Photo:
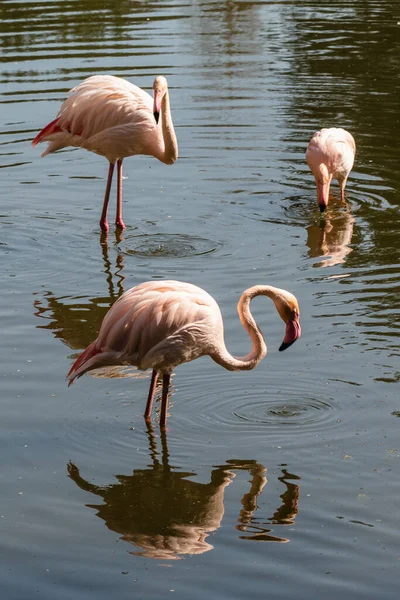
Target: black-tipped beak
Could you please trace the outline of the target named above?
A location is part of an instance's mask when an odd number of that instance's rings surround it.
[[[279,351],[283,351],[285,350],[292,345],[295,341],[296,340],[293,340],[289,342],[282,342],[281,346],[279,347]]]
[[[319,204],[319,209],[322,214],[326,209],[326,205],[324,204]]]
[[[156,123],[157,125],[159,121],[159,117],[160,113],[157,111],[153,111],[155,112],[153,113]]]
[[[285,336],[283,341],[280,347],[279,346],[279,351],[283,351],[289,347],[299,338],[301,334],[301,330],[300,323],[297,317],[293,319],[288,321],[287,320]]]

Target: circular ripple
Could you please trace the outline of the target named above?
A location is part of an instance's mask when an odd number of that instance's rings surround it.
[[[235,410],[234,415],[240,419],[257,424],[300,426],[309,425],[321,422],[330,417],[333,409],[331,405],[327,402],[312,398],[302,398],[298,400],[292,400],[281,402],[273,401],[246,403],[246,405]]]
[[[124,254],[143,257],[166,258],[174,257],[178,258],[202,255],[214,252],[221,246],[221,244],[209,239],[191,236],[176,234],[156,234],[154,235],[142,235],[126,240],[128,248],[124,249]]]
[[[188,366],[186,377],[177,376],[178,391],[174,408],[171,412],[170,425],[176,436],[174,442],[178,448],[184,442],[180,438],[184,432],[190,431],[193,448],[198,444],[205,444],[208,439],[215,434],[222,445],[229,446],[233,439],[244,447],[248,444],[278,444],[284,447],[310,447],[324,439],[342,439],[349,431],[341,426],[342,403],[353,400],[354,390],[353,386],[326,380],[326,376],[319,378],[307,371],[293,374],[289,364],[286,373],[284,366],[278,372],[271,371],[266,379],[262,369],[257,371],[232,375],[216,369],[209,370],[205,361],[197,363],[196,368]]]
[[[254,207],[254,212],[242,212],[243,218],[281,225],[306,226],[312,220],[318,217],[319,213],[318,207],[316,202],[311,202],[308,196],[304,195],[294,198],[290,197],[273,199],[265,204],[265,209],[260,211]]]

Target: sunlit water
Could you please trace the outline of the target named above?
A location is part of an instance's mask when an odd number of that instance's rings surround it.
[[[4,0],[0,5],[1,58],[0,221],[2,349],[1,354],[1,455],[0,570],[2,595],[6,600],[118,598],[263,598],[398,599],[400,459],[399,336],[399,94],[400,18],[391,1],[195,2],[93,2],[86,0],[23,2]],[[206,358],[180,367],[173,378],[168,432],[160,437],[157,408],[151,429],[142,420],[149,375],[130,369],[97,372],[68,388],[64,380],[73,358],[95,337],[108,307],[123,291],[140,282],[159,278],[185,279],[206,288],[218,301],[224,314],[227,345],[234,355],[248,353],[249,341],[237,318],[236,305],[242,289],[261,282],[289,289],[299,297],[303,332],[301,339],[283,354],[277,352],[285,328],[266,299],[254,300],[254,311],[268,341],[269,354],[254,372],[229,373]],[[86,151],[68,149],[40,160],[41,146],[32,149],[29,142],[55,115],[67,91],[86,76],[100,72],[119,75],[150,91],[155,74],[167,76],[180,156],[173,168],[143,156],[125,160],[124,203],[125,232],[101,237],[98,226],[107,173],[107,161]],[[357,141],[357,161],[348,181],[346,205],[340,202],[337,183],[332,186],[328,212],[322,218],[317,208],[315,186],[303,156],[311,134],[322,126],[345,126]]]

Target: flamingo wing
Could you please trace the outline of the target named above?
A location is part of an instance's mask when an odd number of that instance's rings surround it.
[[[140,153],[156,130],[156,125],[153,115],[153,99],[147,92],[123,79],[109,75],[103,76],[91,76],[71,90],[67,98],[62,105],[56,119],[44,128],[31,143],[35,146],[39,142],[49,141],[50,143],[43,156],[67,146],[78,146],[105,156],[112,161],[134,154]],[[120,142],[129,138],[134,140],[127,146]]]
[[[355,155],[355,142],[353,136],[347,131],[341,128],[330,128],[327,132],[324,151],[327,156],[329,156],[330,163],[330,167],[334,176],[340,181],[345,177],[346,179],[353,166]]]
[[[308,153],[317,152],[327,161],[331,160],[338,152],[342,153],[343,152],[351,153],[354,158],[355,150],[355,141],[352,135],[347,131],[341,128],[324,128],[315,133],[311,139],[308,149]]]
[[[143,369],[152,368],[170,372],[177,365],[207,353],[215,341],[215,337],[222,329],[222,320],[219,308],[214,299],[202,289],[187,283],[172,281],[154,281],[139,285],[124,293],[110,309],[103,321],[98,337],[77,360],[67,377],[72,381],[87,371],[105,364],[131,364]]]
[[[349,173],[353,166],[355,154],[355,141],[352,135],[347,131],[341,128],[324,128],[314,134],[308,146],[306,154],[307,161],[313,172],[321,168],[320,165],[325,165],[326,169],[335,177],[340,177]]]

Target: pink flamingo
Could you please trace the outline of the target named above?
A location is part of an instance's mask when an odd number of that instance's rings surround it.
[[[122,216],[122,162],[125,157],[141,154],[154,156],[165,164],[173,164],[178,156],[178,147],[171,116],[167,80],[161,76],[156,77],[153,84],[153,99],[147,92],[123,79],[108,75],[91,76],[71,90],[67,98],[62,105],[56,119],[47,125],[32,141],[33,146],[40,142],[50,142],[42,157],[68,146],[81,147],[106,157],[110,163],[100,226],[103,231],[108,231],[107,211],[114,168],[116,162],[118,172],[117,193],[116,226],[121,229],[125,228]]]
[[[207,354],[216,362],[228,370],[236,371],[253,369],[266,355],[267,349],[262,333],[251,314],[249,305],[252,298],[262,295],[272,299],[281,318],[286,324],[285,336],[279,350],[284,350],[299,338],[301,333],[298,302],[294,295],[282,289],[260,285],[249,288],[242,293],[238,305],[239,318],[252,340],[252,350],[245,356],[240,358],[231,355],[225,347],[222,316],[218,304],[206,291],[192,284],[178,281],[153,281],[143,283],[125,292],[113,305],[104,318],[97,339],[89,345],[73,365],[68,374],[69,384],[88,371],[107,365],[132,365],[142,370],[151,368],[153,372],[144,417],[149,422],[151,413],[154,393],[159,372],[163,377],[163,383],[160,422],[162,429],[166,424],[170,376],[175,366]]]
[[[317,200],[321,213],[325,210],[328,204],[330,184],[333,177],[339,181],[341,192],[341,198],[344,202],[344,192],[347,179],[350,172],[353,166],[356,148],[353,136],[347,131],[341,128],[324,128],[314,134],[309,143],[306,153],[306,160],[315,178],[317,189]]]

